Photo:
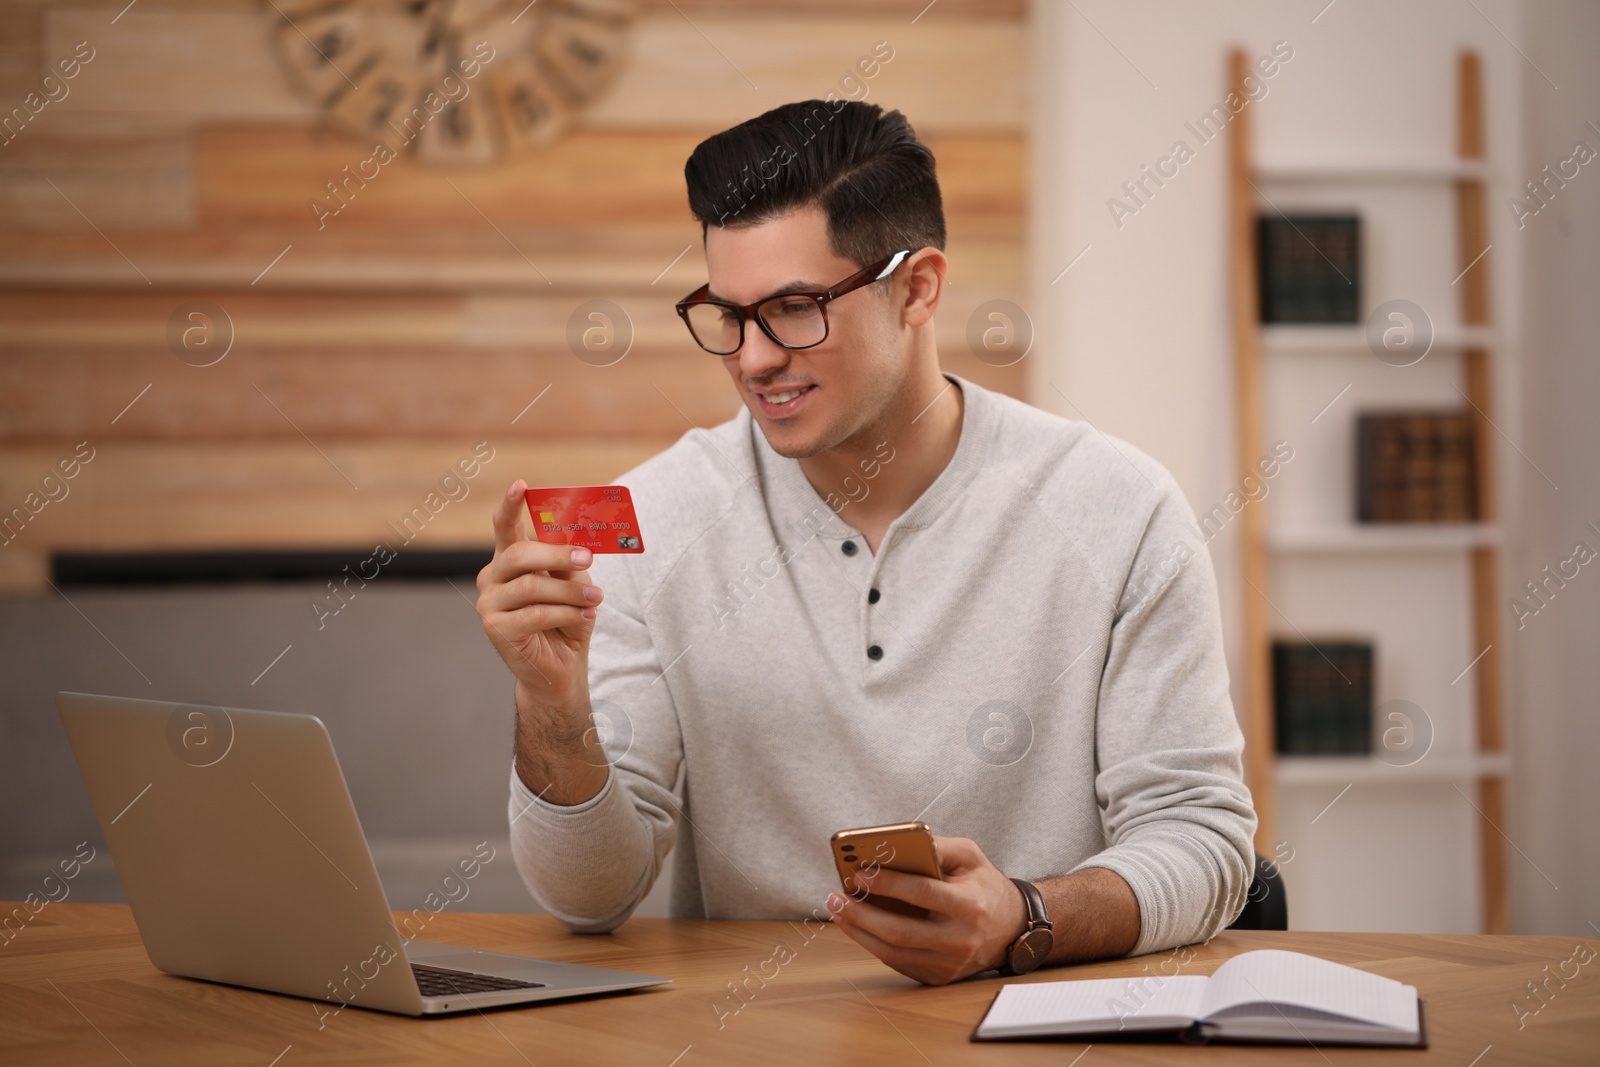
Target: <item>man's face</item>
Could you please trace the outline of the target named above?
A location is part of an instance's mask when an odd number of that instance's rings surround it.
[[[889,284],[879,283],[845,295],[827,304],[828,336],[822,343],[807,349],[789,350],[773,342],[753,319],[745,323],[743,347],[722,359],[741,396],[775,452],[790,458],[804,458],[832,449],[872,425],[899,391],[907,371],[897,311]],[[824,291],[857,272],[862,266],[837,255],[830,246],[824,212],[813,205],[750,227],[710,227],[705,241],[711,297],[745,305],[783,291]]]

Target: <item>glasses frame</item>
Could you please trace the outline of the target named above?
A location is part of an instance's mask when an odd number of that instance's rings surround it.
[[[708,353],[724,357],[738,353],[745,343],[745,321],[753,320],[772,342],[787,350],[803,350],[823,343],[831,332],[826,308],[828,303],[861,288],[890,276],[914,250],[903,249],[855,273],[825,291],[788,292],[771,295],[746,306],[708,298],[709,281],[674,305],[696,343]],[[771,300],[808,298],[816,303],[823,322],[823,335],[817,341],[800,345],[789,344],[778,338],[772,329],[758,313],[759,308]],[[738,344],[728,352],[718,352],[701,341],[688,320],[690,308],[699,305],[708,305],[722,308],[738,314]]]

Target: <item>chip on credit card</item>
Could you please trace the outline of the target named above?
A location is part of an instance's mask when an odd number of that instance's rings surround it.
[[[629,490],[623,486],[528,488],[525,493],[536,539],[543,543],[576,545],[587,548],[596,553],[642,553],[644,549],[637,519]]]

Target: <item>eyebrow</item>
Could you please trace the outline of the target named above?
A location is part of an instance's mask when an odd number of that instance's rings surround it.
[[[818,283],[801,280],[792,281],[760,298],[756,302],[777,297],[803,292],[827,292],[826,287]],[[722,296],[709,287],[708,282],[707,299],[728,303],[737,303],[732,300]]]

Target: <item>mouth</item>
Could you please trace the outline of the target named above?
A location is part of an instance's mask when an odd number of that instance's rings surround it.
[[[764,414],[772,418],[781,418],[789,416],[797,412],[808,403],[810,395],[818,388],[814,384],[796,387],[789,387],[779,390],[760,391],[752,390],[758,401]]]

